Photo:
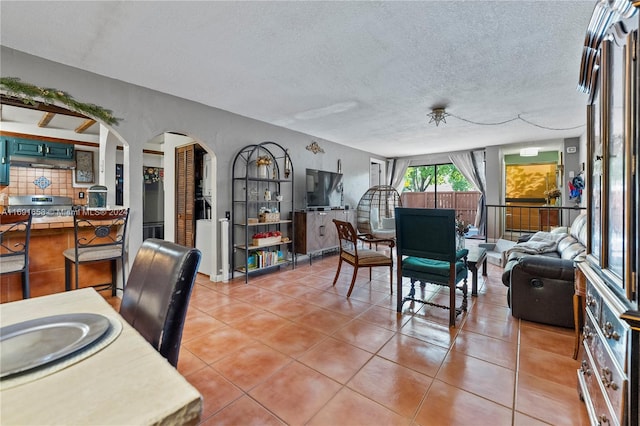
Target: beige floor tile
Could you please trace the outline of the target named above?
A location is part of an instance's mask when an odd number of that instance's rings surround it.
[[[511,424],[512,410],[451,385],[435,380],[428,392],[424,402],[415,419],[416,424],[422,426],[439,426],[443,425],[452,426],[485,425],[506,426]]]
[[[515,371],[489,362],[466,355],[464,353],[452,351],[447,357],[436,377],[439,380],[492,401],[509,408],[513,408],[515,377]],[[495,386],[498,382],[501,386]]]
[[[344,388],[306,424],[310,426],[344,425],[355,426],[388,425],[396,425],[401,426],[410,424],[411,420],[407,418],[403,418],[392,411],[378,404],[347,388]]]
[[[372,356],[372,354],[353,345],[333,338],[327,338],[311,349],[298,359],[300,362],[343,384],[347,382],[353,375],[363,367]]]
[[[375,356],[371,359],[355,376],[346,386],[405,417],[411,418],[416,414],[416,410],[434,379],[430,377],[380,357]]]
[[[478,297],[469,297],[469,311],[456,319],[456,327],[448,327],[448,310],[405,302],[402,313],[396,313],[397,291],[394,275],[394,295],[389,294],[387,271],[375,269],[372,282],[366,270],[360,270],[352,298],[345,298],[352,271],[345,267],[336,286],[332,285],[338,258],[333,255],[315,256],[312,263],[300,262],[296,268],[250,278],[249,283],[236,279],[228,283],[213,283],[203,276],[197,278],[186,320],[178,369],[204,396],[204,409],[201,424],[260,425],[465,425],[588,425],[586,410],[575,391],[577,362],[572,359],[573,330],[522,321],[511,316],[506,299],[506,288],[501,281],[501,269],[490,265]],[[424,296],[446,301],[449,290],[428,284]],[[404,279],[402,293],[409,291],[409,281]]]
[[[279,371],[262,384],[250,391],[249,395],[270,411],[290,425],[300,425],[305,423],[323,407],[342,387],[339,383],[316,371],[298,362],[294,362]]]

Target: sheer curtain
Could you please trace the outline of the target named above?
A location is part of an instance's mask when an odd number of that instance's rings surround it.
[[[412,160],[406,159],[394,158],[387,161],[387,174],[386,179],[389,185],[393,186],[401,195],[404,185],[404,178],[406,171],[410,164]]]
[[[454,153],[448,155],[451,161],[468,181],[474,184],[482,194],[478,202],[475,224],[479,231],[484,233],[486,222],[485,208],[486,202],[486,179],[485,170],[484,151],[468,151],[470,152]]]

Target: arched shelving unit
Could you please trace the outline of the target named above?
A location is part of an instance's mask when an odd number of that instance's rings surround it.
[[[294,238],[295,226],[292,218],[294,205],[294,172],[292,162],[287,150],[275,142],[267,141],[246,146],[240,150],[234,158],[232,171],[231,254],[232,272],[243,274],[247,283],[250,274],[262,272],[290,265],[295,268],[295,254]]]

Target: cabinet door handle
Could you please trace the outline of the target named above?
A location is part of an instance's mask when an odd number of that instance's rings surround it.
[[[584,340],[589,340],[593,338],[593,332],[591,331],[591,327],[590,327],[587,325],[586,324],[583,328],[583,336]]]
[[[604,336],[608,339],[612,339],[617,341],[620,339],[620,335],[615,331],[612,323],[608,321],[607,321],[602,328],[602,329]]]
[[[603,367],[601,371],[601,380],[604,386],[613,390],[618,390],[618,386],[613,380],[613,378],[612,373],[610,369],[606,367]]]
[[[325,234],[325,227],[326,226],[323,225],[319,226],[319,232],[320,236],[324,236]]]

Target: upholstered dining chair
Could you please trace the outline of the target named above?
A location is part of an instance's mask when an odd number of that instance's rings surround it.
[[[103,210],[95,210],[83,209],[74,213],[74,246],[64,250],[63,255],[65,259],[65,291],[71,290],[71,270],[73,264],[75,275],[75,289],[79,287],[79,267],[83,264],[109,261],[111,269],[111,283],[94,284],[90,285],[99,290],[112,289],[112,296],[116,296],[117,288],[117,262],[120,262],[122,273],[122,284],[126,282],[125,258],[126,254],[126,233],[129,214],[129,208],[125,209]]]
[[[32,217],[29,212],[12,213],[4,212],[0,216],[0,275],[5,275],[21,273],[21,279],[23,298],[25,299],[30,297],[29,269],[29,246]]]
[[[201,257],[199,249],[185,247],[174,243],[158,239],[150,238],[144,241],[136,255],[124,292],[120,308],[120,314],[130,324],[164,357],[175,367],[177,363],[186,313]]]
[[[466,260],[468,249],[456,250],[455,210],[451,209],[396,208],[397,280],[397,311],[401,313],[404,302],[409,301],[414,301],[449,310],[449,327],[455,326],[456,316],[467,309],[467,280],[468,270]],[[420,282],[423,287],[428,282],[449,288],[449,306],[439,304],[426,300],[415,298],[415,282]],[[402,297],[402,285],[403,277],[410,277],[411,289],[407,297]],[[461,280],[461,289],[463,296],[460,307],[456,309],[456,291]]]
[[[333,219],[337,230],[339,241],[339,263],[333,283],[334,287],[339,277],[343,261],[349,264],[354,268],[352,279],[346,297],[350,297],[356,280],[358,269],[364,267],[369,268],[369,278],[371,281],[372,275],[372,268],[382,266],[389,267],[390,283],[390,289],[393,294],[393,258],[392,254],[395,243],[393,239],[379,239],[370,234],[358,234],[352,224],[349,222]],[[389,247],[389,256],[380,251],[369,249],[362,247],[358,247],[359,243],[371,244],[383,244]]]

